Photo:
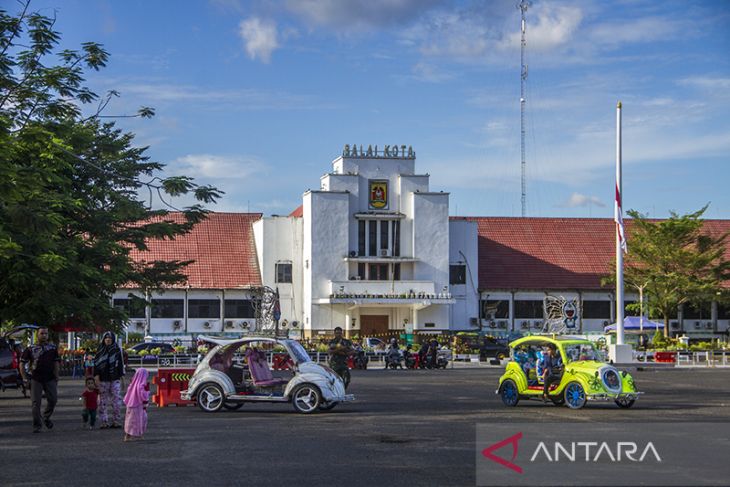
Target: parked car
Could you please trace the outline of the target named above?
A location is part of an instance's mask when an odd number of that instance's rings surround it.
[[[481,360],[486,360],[490,358],[501,360],[509,356],[510,350],[509,345],[492,337],[484,337],[479,347]]]
[[[540,362],[542,349],[547,346],[552,346],[556,350],[557,364],[562,363],[562,376],[558,384],[551,386],[549,394],[550,400],[557,405],[565,404],[572,409],[581,409],[587,401],[598,400],[607,401],[612,400],[621,408],[630,408],[642,393],[638,391],[631,375],[624,371],[619,371],[615,367],[600,360],[600,354],[594,347],[591,341],[573,337],[550,338],[545,336],[528,336],[509,343],[512,357],[499,381],[497,392],[506,406],[516,406],[521,399],[542,399],[543,388],[542,372]]]
[[[187,390],[181,391],[181,399],[196,401],[201,410],[215,413],[223,408],[236,410],[248,402],[291,403],[297,412],[307,414],[334,408],[339,403],[354,400],[354,396],[345,392],[345,383],[331,368],[313,362],[302,346],[295,340],[260,337],[250,337],[229,340],[207,337],[206,341],[216,344],[199,364],[189,382]],[[264,348],[270,348],[277,345],[283,346],[291,361],[292,378],[274,377],[266,359]],[[245,347],[245,363],[234,363],[234,357],[241,347]]]
[[[20,375],[20,359],[23,351],[22,347],[17,339],[21,335],[29,331],[33,331],[39,328],[37,325],[21,325],[0,336],[0,391],[4,391],[7,387],[21,390],[24,396],[27,397],[27,391]]]
[[[363,339],[363,346],[368,349],[378,353],[384,353],[387,348],[387,343],[381,339],[372,337],[367,337]]]
[[[160,342],[144,342],[146,343],[141,343],[134,346],[128,350],[132,350],[139,355],[149,355],[151,350],[158,348],[160,349],[160,354],[170,354],[175,353],[174,347],[168,343]]]

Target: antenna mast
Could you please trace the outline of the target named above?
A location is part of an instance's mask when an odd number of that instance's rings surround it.
[[[525,147],[525,84],[528,74],[528,68],[525,63],[526,33],[526,24],[525,15],[532,2],[528,0],[521,0],[517,7],[521,12],[521,81],[520,98],[521,132],[521,204],[522,208],[521,216],[526,217],[526,170]]]

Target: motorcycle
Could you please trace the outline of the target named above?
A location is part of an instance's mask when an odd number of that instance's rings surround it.
[[[403,352],[399,349],[395,348],[391,348],[385,355],[385,369],[389,368],[393,370],[397,368],[403,369],[403,363],[404,359]]]
[[[348,357],[348,368],[353,369],[359,369],[366,370],[369,362],[369,359],[364,351],[362,349],[356,350]]]
[[[411,351],[410,347],[409,345],[403,353],[405,366],[408,369],[416,369],[421,368],[421,358],[419,354]]]
[[[430,369],[446,369],[449,363],[448,356],[450,352],[447,350],[439,350],[436,354],[432,353],[427,354],[424,360],[422,367]]]

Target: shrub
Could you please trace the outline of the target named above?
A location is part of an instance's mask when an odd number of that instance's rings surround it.
[[[150,355],[160,355],[161,353],[161,349],[160,347],[156,347],[151,349],[150,350]]]
[[[657,329],[652,339],[652,344],[653,348],[662,348],[668,345],[665,337],[662,331]]]
[[[182,345],[178,345],[180,346],[175,346],[174,349],[176,353],[185,353],[186,351],[186,347]]]

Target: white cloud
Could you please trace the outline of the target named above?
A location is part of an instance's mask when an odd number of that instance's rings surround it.
[[[287,0],[286,7],[293,13],[311,24],[334,28],[340,32],[359,31],[381,28],[385,26],[398,25],[409,22],[422,13],[438,3],[445,3],[441,0]]]
[[[405,44],[418,47],[423,55],[444,57],[466,62],[504,62],[505,56],[511,56],[520,44],[520,19],[512,2],[496,2],[484,4],[474,4],[458,11],[443,12],[437,9],[430,11],[421,22],[403,31],[402,38]],[[541,3],[529,11],[527,26],[529,48],[533,50],[552,50],[571,41],[583,18],[582,10],[576,6],[569,7],[554,3]]]
[[[225,156],[206,154],[190,154],[177,159],[173,162],[183,173],[193,178],[222,179],[242,179],[250,176],[265,169],[265,167],[261,162],[254,158],[241,156]]]
[[[267,20],[263,20],[257,17],[252,17],[240,22],[239,27],[239,34],[244,41],[245,48],[248,55],[252,60],[260,59],[263,63],[270,63],[272,52],[279,47],[278,33],[276,24],[272,21]]]
[[[274,109],[329,109],[334,107],[331,103],[321,101],[313,96],[254,89],[221,90],[213,89],[202,86],[182,85],[160,82],[120,82],[114,85],[122,95],[131,95],[141,100],[142,103],[154,104],[160,102],[204,102],[209,107],[215,107],[217,103],[224,106],[226,110],[238,109],[249,110]]]
[[[697,87],[698,88],[716,90],[726,90],[730,89],[730,78],[708,77],[698,77],[693,77],[685,78],[679,81],[680,85]]]
[[[583,18],[582,10],[574,6],[569,7],[548,3],[542,3],[532,12],[526,28],[528,45],[531,50],[541,51],[552,50],[568,43],[573,37]],[[499,47],[503,49],[520,47],[521,32],[510,25],[512,32]]]
[[[607,207],[598,197],[594,196],[589,196],[574,192],[565,202],[556,206],[565,208],[588,207],[594,206],[601,207]]]
[[[626,20],[619,22],[597,24],[588,30],[589,41],[604,47],[616,47],[622,44],[639,43],[668,40],[682,31],[680,23],[669,19],[658,17],[646,17],[635,19]]]

